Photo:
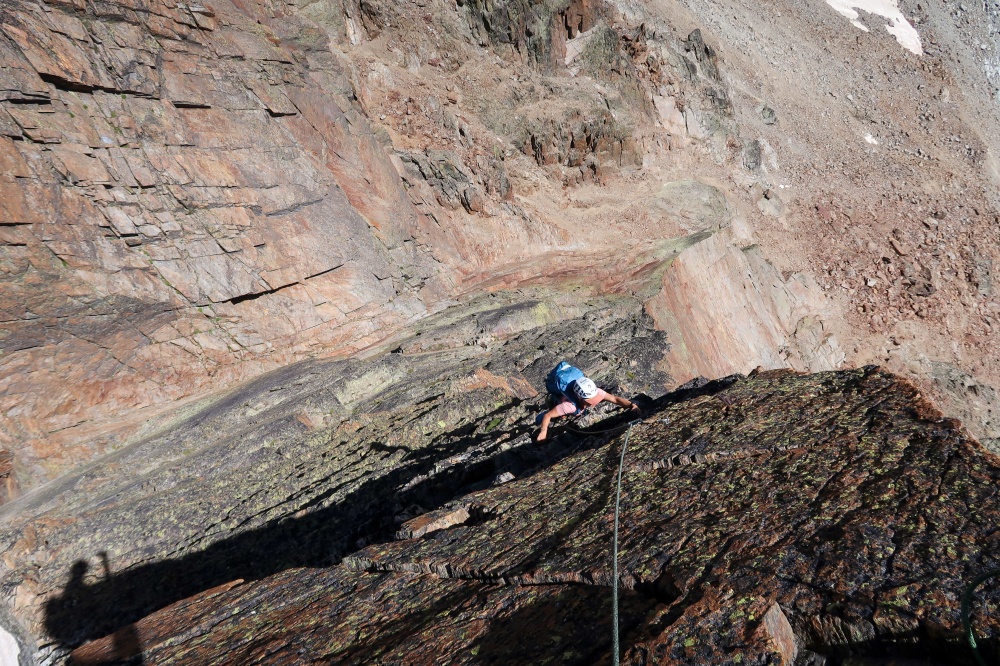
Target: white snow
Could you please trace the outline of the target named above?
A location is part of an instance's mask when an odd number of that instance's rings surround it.
[[[886,30],[895,37],[902,46],[916,55],[922,55],[922,48],[919,34],[903,15],[899,8],[896,0],[825,0],[833,9],[850,20],[853,25],[867,32],[867,27],[857,20],[859,16],[856,10],[860,9],[871,14],[880,16],[888,20]]]
[[[877,139],[873,137],[870,133],[866,133],[864,136],[864,140],[870,144],[875,145],[879,145],[879,143]]]
[[[2,627],[0,627],[0,666],[19,666],[19,658],[20,648],[18,643],[14,637]]]

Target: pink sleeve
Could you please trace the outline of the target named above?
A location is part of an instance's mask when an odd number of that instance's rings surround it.
[[[563,416],[575,413],[577,408],[574,402],[570,400],[565,399],[555,406],[558,415]]]
[[[593,404],[597,404],[602,401],[608,400],[608,394],[602,389],[598,388],[596,396],[601,399]]]

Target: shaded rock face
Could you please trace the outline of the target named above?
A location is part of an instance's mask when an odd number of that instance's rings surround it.
[[[601,291],[630,292],[646,287],[633,274],[670,257],[657,247],[684,234],[675,224],[664,224],[660,232],[624,243],[615,233],[581,238],[550,212],[516,199],[508,165],[512,146],[533,158],[542,177],[561,184],[595,183],[642,165],[648,125],[656,122],[649,91],[666,81],[708,110],[713,98],[700,82],[719,73],[694,64],[712,55],[704,44],[685,57],[685,45],[652,48],[643,29],[611,30],[618,10],[601,2],[473,3],[420,15],[461,54],[471,55],[477,35],[514,65],[555,74],[552,84],[569,103],[552,107],[535,92],[516,97],[521,107],[495,106],[504,90],[482,90],[480,120],[457,115],[461,92],[419,99],[385,90],[393,76],[384,63],[359,79],[359,65],[336,48],[405,32],[416,8],[392,3],[308,3],[272,11],[256,3],[219,2],[211,5],[45,3],[17,0],[0,8],[0,281],[0,408],[4,421],[0,442],[14,457],[7,492],[12,496],[144,434],[169,406],[315,354],[349,355],[402,332],[414,321],[442,309],[456,296],[529,282],[586,284]],[[407,138],[370,105],[383,91],[403,105]],[[598,93],[576,76],[611,85]],[[441,126],[422,136],[427,119]]]
[[[267,375],[200,409],[179,415],[169,428],[4,506],[2,585],[13,602],[9,624],[38,663],[99,664],[141,658],[144,663],[439,663],[592,663],[609,659],[610,546],[617,464],[630,416],[606,404],[576,422],[554,423],[551,442],[532,442],[534,416],[545,408],[544,374],[564,357],[612,391],[644,404],[644,419],[629,430],[621,520],[622,641],[625,663],[878,663],[877,659],[929,657],[932,663],[966,663],[957,598],[972,577],[996,566],[998,460],[925,402],[912,386],[875,368],[810,375],[774,371],[700,382],[653,400],[674,380],[656,369],[671,350],[635,299],[590,299],[539,292],[499,294],[433,317],[392,353],[365,360],[303,362]],[[978,594],[972,618],[987,650],[995,649],[997,588],[987,584]]]
[[[96,465],[9,503],[3,511],[9,527],[2,538],[16,615],[34,636],[51,636],[55,645],[38,653],[41,662],[59,661],[65,649],[104,635],[166,605],[237,578],[260,579],[293,567],[333,565],[368,542],[392,538],[402,525],[462,493],[566,455],[577,444],[571,438],[540,446],[530,440],[535,414],[545,409],[545,396],[537,395],[547,372],[563,357],[584,369],[609,391],[625,395],[662,392],[670,378],[655,369],[668,347],[632,299],[582,301],[549,293],[529,307],[531,294],[500,295],[482,300],[463,316],[441,315],[395,352],[372,360],[309,362],[272,373],[198,411],[180,417],[162,433],[111,455]],[[604,405],[591,419],[618,410]]]
[[[487,0],[471,0],[459,4],[467,7],[467,15],[473,34],[477,36],[483,46],[490,45],[509,48],[529,62],[550,70],[559,68],[566,57],[566,42],[575,38],[594,27],[604,14],[610,14],[609,6],[596,0],[559,0],[555,2],[534,2],[530,0],[499,1]]]
[[[965,584],[980,572],[997,567],[998,460],[922,399],[913,387],[871,366],[860,370],[806,375],[773,371],[712,382],[647,403],[645,418],[629,430],[621,518],[621,628],[623,664],[781,664],[974,664],[964,644],[958,599]],[[415,539],[412,531],[353,551],[337,565],[285,570],[256,580],[233,581],[186,599],[73,651],[73,664],[101,664],[142,655],[150,663],[596,663],[610,659],[610,549],[618,456],[627,436],[622,420],[610,420],[598,434],[559,436],[574,451],[516,475],[516,480],[457,495],[410,525],[439,523]],[[981,591],[971,616],[985,650],[996,650],[998,592],[995,586]],[[70,585],[55,598],[68,618],[84,611],[78,604],[134,574],[111,574],[104,583]]]
[[[487,0],[124,2],[11,0],[0,8],[0,424],[2,500],[54,478],[4,510],[2,583],[15,631],[42,662],[135,659],[224,662],[223,650],[253,662],[315,654],[347,662],[425,660],[444,650],[460,661],[606,660],[606,614],[590,615],[606,591],[606,488],[621,435],[591,438],[569,431],[541,448],[527,439],[544,371],[565,355],[617,392],[654,394],[690,378],[785,366],[816,371],[875,361],[924,380],[995,447],[996,325],[997,118],[990,113],[995,57],[975,31],[995,24],[995,6],[915,7],[928,43],[926,59],[914,60],[881,31],[850,35],[822,3],[772,8],[740,4]],[[953,424],[930,416],[909,386],[870,371],[815,379],[773,375],[706,387],[729,411],[712,402],[665,400],[650,412],[683,423],[648,422],[634,434],[650,457],[638,459],[624,562],[629,659],[635,662],[832,662],[926,653],[940,661],[957,639],[954,600],[963,580],[991,564],[994,466]],[[315,630],[313,609],[326,602],[369,634],[333,620]],[[245,644],[243,600],[269,618]],[[554,622],[561,607],[580,609],[572,632]],[[536,293],[483,295],[530,284],[551,287]],[[279,597],[305,600],[283,619]],[[183,634],[200,619],[210,643]],[[802,91],[800,71],[814,71],[818,87]],[[994,641],[988,604],[976,620]],[[511,654],[516,635],[536,642]],[[709,512],[671,513],[678,503]],[[612,415],[599,409],[578,426]]]

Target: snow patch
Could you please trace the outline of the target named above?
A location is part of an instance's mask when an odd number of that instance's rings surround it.
[[[903,47],[919,56],[923,53],[919,34],[903,15],[899,8],[896,0],[825,0],[833,9],[850,20],[852,24],[865,32],[869,29],[857,20],[859,16],[857,9],[888,19],[887,31],[894,36]]]
[[[870,144],[875,145],[879,145],[879,141],[873,137],[870,133],[866,133],[864,136],[864,140]]]
[[[20,647],[16,639],[0,625],[0,666],[19,666],[19,661]]]

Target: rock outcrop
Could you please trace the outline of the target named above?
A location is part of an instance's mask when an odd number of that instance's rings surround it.
[[[543,408],[538,391],[548,370],[561,358],[569,358],[612,391],[626,394],[663,392],[670,378],[657,369],[668,346],[633,299],[589,300],[543,292],[499,295],[473,303],[460,315],[450,311],[428,321],[394,352],[372,358],[304,362],[267,375],[196,410],[179,413],[164,430],[4,506],[5,589],[11,590],[15,615],[33,636],[52,636],[55,648],[72,647],[132,622],[165,605],[236,578],[258,579],[292,566],[323,566],[335,563],[362,544],[394,535],[401,523],[452,498],[459,489],[487,483],[506,472],[516,474],[566,452],[567,441],[539,447],[529,440],[534,414]],[[59,648],[43,660],[58,660]]]
[[[0,8],[0,217],[3,321],[0,330],[0,443],[13,458],[7,493],[11,497],[144,434],[170,414],[176,401],[188,401],[305,357],[352,354],[405,332],[414,322],[478,292],[533,283],[571,283],[624,294],[649,291],[636,274],[659,272],[689,232],[672,209],[658,212],[655,231],[622,239],[617,221],[603,230],[553,209],[550,196],[521,198],[540,182],[568,185],[605,183],[643,166],[666,108],[698,107],[701,137],[731,125],[731,108],[718,105],[719,69],[711,49],[693,37],[669,47],[636,26],[614,30],[618,10],[599,2],[437,7],[423,18],[459,53],[487,57],[477,41],[503,55],[502,68],[531,66],[513,106],[497,108],[505,90],[462,90],[447,84],[442,96],[399,96],[402,72],[361,60],[374,39],[398,38],[419,49],[405,71],[442,57],[403,17],[418,9],[407,4],[317,2],[271,10],[257,3],[51,3],[17,0]],[[663,129],[680,143],[688,131]],[[359,46],[349,55],[337,47]]]
[[[561,357],[580,365],[612,391],[641,397],[647,419],[631,428],[622,533],[623,637],[629,663],[873,664],[892,659],[966,662],[957,602],[966,581],[996,564],[997,459],[919,395],[931,394],[989,447],[998,447],[998,165],[996,4],[903,6],[891,32],[847,20],[830,6],[592,0],[209,0],[6,0],[0,8],[0,582],[0,661],[17,638],[24,661],[93,663],[404,662],[590,663],[607,660],[610,486],[625,424],[607,404],[541,446],[529,440],[544,374]],[[988,653],[997,653],[996,589],[984,587],[972,614]]]
[[[352,354],[402,334],[414,322],[460,300],[498,288],[557,283],[652,296],[633,276],[650,261],[675,257],[662,248],[686,238],[684,214],[657,206],[663,185],[693,181],[716,188],[729,204],[725,224],[739,229],[688,255],[651,308],[658,322],[676,322],[677,377],[747,371],[759,364],[816,370],[876,361],[918,378],[957,414],[963,403],[933,378],[933,363],[950,363],[989,391],[995,385],[990,331],[996,320],[992,231],[993,119],[962,120],[979,98],[966,63],[970,26],[990,20],[970,10],[955,34],[949,18],[932,11],[914,24],[934,37],[918,68],[892,39],[845,42],[823,13],[797,11],[776,21],[735,8],[701,17],[700,9],[587,0],[552,2],[400,2],[303,0],[274,7],[262,2],[100,2],[13,0],[0,9],[0,239],[3,296],[0,329],[0,444],[13,458],[6,491],[11,497],[143,435],[175,407],[302,358]],[[830,91],[806,100],[786,78],[794,64],[810,67]],[[714,345],[701,332],[735,315],[747,318],[746,328]],[[969,424],[987,442],[996,437],[994,420],[969,413]],[[885,64],[875,72],[858,65],[873,53]],[[812,47],[834,49],[830,62],[812,56]],[[744,342],[753,352],[745,359],[728,348]],[[759,296],[738,294],[746,285],[765,286]],[[846,126],[821,119],[842,113]],[[837,63],[857,61],[857,75]],[[897,113],[901,101],[920,108]],[[739,254],[756,246],[749,264]],[[688,317],[696,300],[703,316]],[[873,183],[871,170],[890,175]]]
[[[608,660],[611,639],[610,554],[618,456],[628,434],[621,521],[621,629],[623,664],[972,664],[972,656],[965,644],[958,601],[965,585],[980,572],[997,567],[996,523],[1000,509],[996,494],[1000,462],[922,399],[913,387],[873,367],[852,371],[809,375],[774,371],[717,381],[687,393],[670,394],[648,406],[644,420],[626,430],[621,420],[602,423],[598,434],[563,434],[576,451],[556,462],[448,501],[442,508],[406,523],[398,539],[356,550],[336,566],[287,569],[259,579],[234,580],[174,604],[74,651],[72,664],[104,664],[141,655],[150,663],[314,663],[588,664]],[[101,587],[141,581],[140,571],[128,570],[90,586],[77,577],[48,607],[62,619],[84,616]],[[994,650],[998,630],[996,587],[982,593],[972,616],[984,650]]]
[[[305,661],[424,663],[590,663],[608,658],[610,540],[617,464],[629,417],[607,407],[574,424],[555,424],[551,443],[531,441],[533,415],[544,409],[542,376],[559,358],[569,358],[615,393],[659,395],[673,380],[656,369],[671,352],[635,299],[585,300],[543,292],[499,295],[433,318],[394,352],[366,360],[305,362],[268,375],[177,419],[169,428],[4,506],[3,585],[14,599],[12,626],[39,663],[100,664],[143,656],[144,663],[298,663]],[[927,403],[912,386],[876,368],[808,375],[784,371],[698,382],[657,399],[638,397],[645,417],[630,430],[621,523],[622,634],[626,663],[836,663],[885,655],[929,655],[938,663],[965,663],[958,600],[965,583],[996,563],[998,460]],[[986,649],[994,649],[996,591],[985,587],[973,617]]]

